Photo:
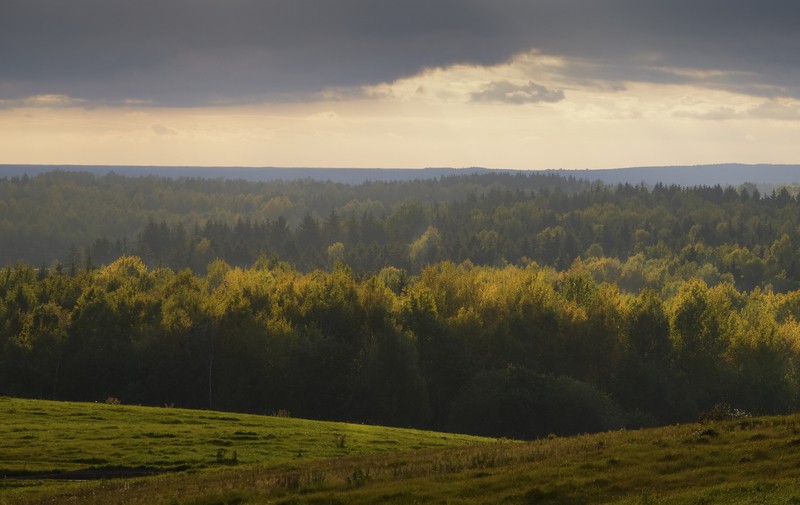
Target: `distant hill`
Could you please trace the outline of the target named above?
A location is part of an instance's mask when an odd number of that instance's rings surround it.
[[[566,177],[571,176],[582,179],[597,180],[613,185],[622,183],[654,185],[660,182],[667,185],[675,184],[682,186],[712,186],[716,184],[738,186],[747,183],[770,185],[800,184],[800,165],[740,164],[719,164],[715,165],[640,167],[614,169],[560,170],[549,170],[545,172],[559,174]]]
[[[171,178],[183,177],[237,179],[260,181],[310,179],[348,184],[359,184],[369,181],[405,181],[417,179],[432,179],[455,175],[464,175],[497,172],[517,172],[516,170],[494,169],[477,167],[465,168],[426,168],[422,169],[400,168],[385,169],[377,168],[291,168],[265,167],[205,167],[82,165],[9,165],[0,165],[0,177],[20,177],[24,175],[33,176],[53,170],[82,171],[102,175],[113,172],[121,175],[133,177],[156,176]],[[667,185],[696,186],[730,185],[737,186],[747,183],[770,185],[800,184],[800,165],[740,164],[719,164],[715,165],[637,167],[615,169],[551,170],[540,171],[581,179],[594,180],[613,185],[622,183],[654,185],[660,182]]]
[[[264,182],[276,180],[291,180],[310,179],[348,184],[359,184],[369,181],[406,181],[418,179],[433,179],[446,176],[485,173],[493,170],[482,168],[432,168],[416,169],[394,168],[390,169],[370,168],[291,168],[269,167],[233,167],[147,166],[49,165],[0,165],[0,177],[20,177],[25,174],[32,176],[55,170],[90,172],[97,175],[103,175],[113,172],[120,175],[132,177],[158,176],[176,179],[182,177],[216,179],[240,179],[249,181]]]

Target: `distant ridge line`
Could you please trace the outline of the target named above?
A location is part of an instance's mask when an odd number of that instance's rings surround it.
[[[683,186],[739,186],[746,183],[773,185],[800,185],[800,164],[743,164],[730,163],[690,166],[653,166],[599,169],[554,169],[534,170],[500,169],[480,167],[456,168],[329,168],[307,167],[297,168],[275,167],[228,167],[104,165],[50,165],[0,164],[0,178],[20,177],[26,174],[30,177],[57,170],[91,173],[100,176],[113,172],[126,177],[138,177],[155,176],[177,179],[182,177],[216,179],[239,179],[256,182],[309,179],[347,184],[360,184],[368,182],[378,182],[426,180],[450,176],[495,173],[529,173],[550,174],[602,182],[613,185],[626,183],[652,186],[658,183]]]
[[[105,165],[7,165],[0,165],[0,177],[19,177],[25,174],[32,177],[44,173],[57,170],[91,173],[95,175],[105,175],[113,172],[119,175],[135,177],[157,176],[176,179],[182,177],[215,179],[220,178],[232,180],[239,179],[256,182],[311,179],[349,184],[359,184],[370,181],[405,181],[419,179],[430,179],[455,175],[464,175],[493,172],[513,172],[509,170],[496,170],[479,167],[461,168],[337,168],[302,167],[292,168],[281,167],[165,166]]]
[[[659,183],[683,186],[739,186],[747,183],[773,185],[800,185],[800,164],[743,164],[729,163],[727,164],[716,164],[685,166],[653,166],[607,169],[559,170],[546,170],[546,172],[592,180],[599,180],[607,184],[622,184],[626,183],[637,184],[643,183],[651,186]]]

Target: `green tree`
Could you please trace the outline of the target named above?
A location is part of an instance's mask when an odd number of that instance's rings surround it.
[[[670,321],[661,298],[652,289],[645,289],[628,306],[625,312],[623,325],[627,346],[626,353],[615,374],[612,388],[613,396],[622,406],[631,411],[636,410],[654,415],[663,422],[674,421],[689,416],[676,390],[677,383],[672,365],[673,351],[670,336]]]
[[[748,296],[746,305],[737,317],[737,331],[728,350],[728,359],[735,374],[730,395],[730,403],[736,407],[759,413],[790,412],[796,407],[798,398],[798,378],[796,372],[798,361],[797,335],[793,331],[796,325],[793,320],[782,326],[777,323],[773,295],[757,291]]]
[[[415,240],[409,246],[409,258],[413,264],[419,268],[435,262],[441,257],[443,245],[441,236],[437,228],[431,225]]]
[[[683,393],[694,400],[698,409],[703,410],[708,409],[717,402],[726,401],[723,397],[725,376],[724,356],[730,343],[727,320],[731,310],[729,302],[722,297],[716,296],[702,280],[693,280],[684,284],[672,302],[670,326],[677,370],[681,373],[686,382]]]

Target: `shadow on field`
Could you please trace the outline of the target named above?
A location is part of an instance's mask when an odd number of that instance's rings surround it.
[[[152,476],[161,474],[186,470],[189,467],[179,467],[167,469],[147,467],[142,466],[140,467],[96,467],[70,471],[50,472],[36,472],[32,473],[24,472],[4,472],[0,469],[0,474],[4,479],[13,480],[56,480],[75,481],[131,478]]]

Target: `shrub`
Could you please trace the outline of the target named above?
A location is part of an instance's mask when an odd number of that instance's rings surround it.
[[[700,415],[700,420],[703,422],[730,420],[752,417],[750,413],[743,410],[732,408],[729,403],[722,402],[714,405],[709,411],[705,412]]]
[[[465,385],[449,407],[449,429],[488,436],[528,439],[547,436],[548,434],[567,435],[621,428],[626,424],[619,408],[605,395],[586,383],[566,377],[551,377],[531,372],[524,367],[511,365],[505,369],[488,371],[478,375]]]
[[[370,478],[369,472],[364,470],[361,468],[356,468],[347,478],[348,485],[352,487],[361,487],[365,485]]]

